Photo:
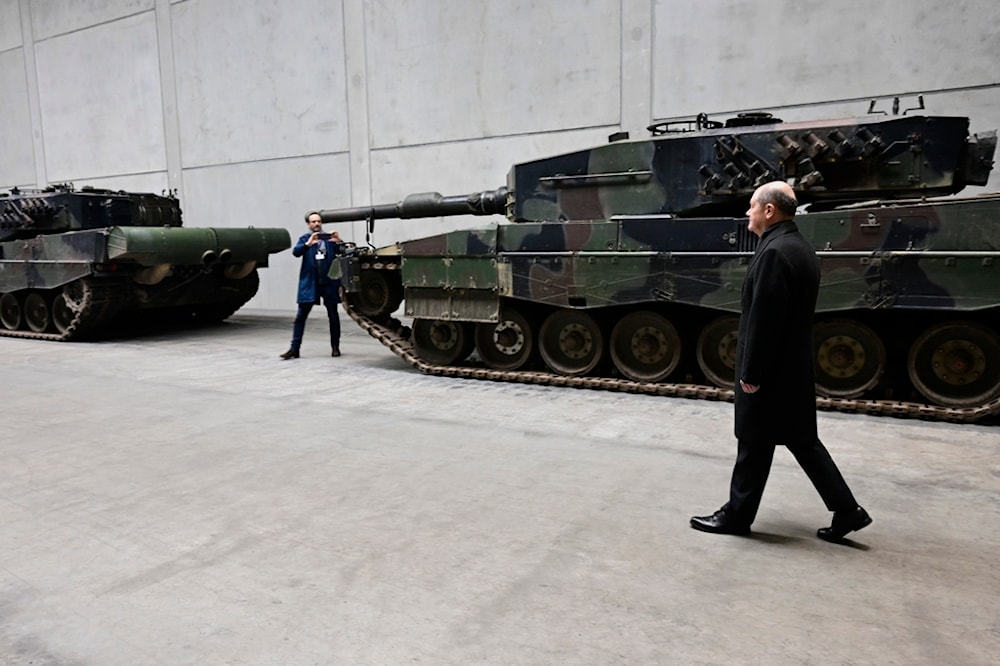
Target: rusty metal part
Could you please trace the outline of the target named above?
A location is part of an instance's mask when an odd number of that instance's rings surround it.
[[[638,382],[626,379],[603,377],[564,376],[540,371],[504,371],[469,365],[457,366],[442,366],[429,364],[418,357],[411,342],[400,334],[400,328],[381,324],[356,312],[345,298],[342,302],[346,312],[360,327],[399,357],[423,374],[438,376],[613,391],[703,400],[733,401],[734,390],[695,384]],[[944,407],[904,401],[847,399],[824,397],[816,397],[816,405],[821,410],[882,416],[962,423],[972,423],[1000,414],[1000,397],[977,407]]]

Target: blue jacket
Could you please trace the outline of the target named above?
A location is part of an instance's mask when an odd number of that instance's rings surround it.
[[[311,234],[307,233],[300,237],[292,250],[292,254],[297,257],[302,257],[300,269],[297,296],[297,304],[308,303],[318,304],[322,295],[330,303],[339,303],[339,293],[340,281],[327,277],[335,256],[339,250],[338,244],[324,239],[310,247],[305,246]],[[325,257],[321,259],[315,258],[320,249],[325,249]]]

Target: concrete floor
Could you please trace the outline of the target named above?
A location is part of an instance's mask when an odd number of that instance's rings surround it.
[[[780,451],[752,538],[705,535],[687,527],[690,515],[712,512],[724,501],[735,448],[731,404],[426,377],[407,367],[344,317],[343,358],[329,358],[322,317],[312,318],[300,360],[283,362],[291,320],[243,313],[221,327],[89,344],[64,344],[1,339],[3,420],[0,450],[0,664],[737,664],[994,664],[1000,662],[1000,433],[999,429],[821,413],[820,433],[875,523],[847,545],[829,545],[813,535],[830,517],[789,454]]]

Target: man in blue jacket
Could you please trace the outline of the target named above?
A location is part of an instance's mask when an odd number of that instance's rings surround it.
[[[290,349],[279,356],[285,360],[299,358],[301,345],[307,318],[313,306],[319,304],[321,300],[327,309],[330,329],[331,356],[336,357],[342,355],[339,348],[340,336],[340,323],[336,305],[340,302],[339,294],[340,280],[328,278],[328,274],[334,257],[338,252],[341,242],[339,235],[336,231],[327,234],[323,232],[321,217],[316,211],[308,212],[305,217],[309,232],[301,236],[292,250],[292,255],[302,258],[300,269],[297,297],[298,310],[293,325],[293,334]]]
[[[713,515],[691,517],[691,527],[709,533],[749,535],[767,481],[776,444],[786,446],[816,488],[828,510],[833,511],[832,526],[819,529],[816,535],[827,541],[840,541],[847,533],[864,528],[873,521],[859,504],[817,434],[811,329],[820,280],[820,267],[812,246],[803,238],[793,220],[797,206],[794,190],[785,182],[775,181],[759,187],[751,197],[748,228],[760,238],[744,280],[741,301],[742,310],[737,339],[735,403],[735,434],[738,440],[737,458],[732,475],[729,501]]]

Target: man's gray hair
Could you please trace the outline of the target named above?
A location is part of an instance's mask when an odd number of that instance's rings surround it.
[[[791,217],[795,215],[798,204],[794,194],[790,196],[783,188],[777,187],[764,187],[758,195],[758,200],[761,206],[771,203],[780,212]]]
[[[313,215],[320,215],[318,211],[310,211],[306,213],[304,218],[307,223],[309,222],[309,218]]]

